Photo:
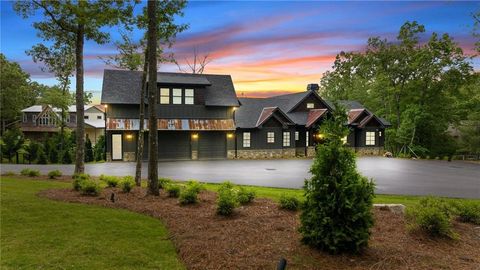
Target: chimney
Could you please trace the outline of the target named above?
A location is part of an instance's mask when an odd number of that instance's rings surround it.
[[[318,91],[319,89],[319,85],[317,84],[308,84],[307,87],[307,91]]]

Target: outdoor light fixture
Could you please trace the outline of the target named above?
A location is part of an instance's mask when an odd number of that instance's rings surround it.
[[[131,140],[133,137],[133,135],[131,134],[126,134],[126,138],[127,140]]]
[[[198,134],[197,133],[193,133],[192,135],[192,139],[198,139]]]
[[[227,138],[233,138],[233,133],[228,133],[227,136]]]

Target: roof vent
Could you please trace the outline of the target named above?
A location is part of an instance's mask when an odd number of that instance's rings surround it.
[[[307,86],[307,90],[310,91],[318,91],[319,89],[319,85],[317,84],[308,84]]]

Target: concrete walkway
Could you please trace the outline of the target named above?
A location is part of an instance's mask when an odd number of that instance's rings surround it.
[[[375,180],[376,186],[376,193],[381,194],[428,195],[469,198],[480,198],[480,164],[476,164],[457,161],[453,162],[426,160],[391,159],[380,157],[360,157],[357,162],[358,167],[362,174]],[[228,180],[238,184],[288,188],[301,188],[305,178],[310,177],[309,170],[313,160],[305,159],[294,159],[290,160],[229,160],[207,161],[187,161],[159,162],[159,176],[182,180],[195,179],[206,182],[217,183]],[[97,176],[102,174],[122,176],[127,175],[134,175],[135,169],[135,163],[129,162],[113,162],[111,163],[86,164],[86,173]],[[22,168],[29,167],[40,170],[43,175],[52,170],[59,169],[66,175],[71,175],[74,169],[74,165],[27,165],[1,164],[2,173],[9,171],[19,172]],[[144,179],[147,174],[147,164],[145,162],[142,172]]]

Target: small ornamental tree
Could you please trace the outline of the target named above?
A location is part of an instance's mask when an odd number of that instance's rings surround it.
[[[325,121],[320,130],[326,139],[324,144],[318,145],[315,159],[310,171],[313,175],[310,179],[305,181],[305,199],[301,216],[301,225],[300,230],[303,242],[313,247],[333,253],[350,252],[358,252],[363,248],[367,246],[370,233],[369,229],[373,226],[372,207],[372,200],[374,196],[374,184],[357,172],[356,167],[355,153],[343,144],[342,139],[348,134],[346,110],[335,103],[336,109],[331,117]]]

